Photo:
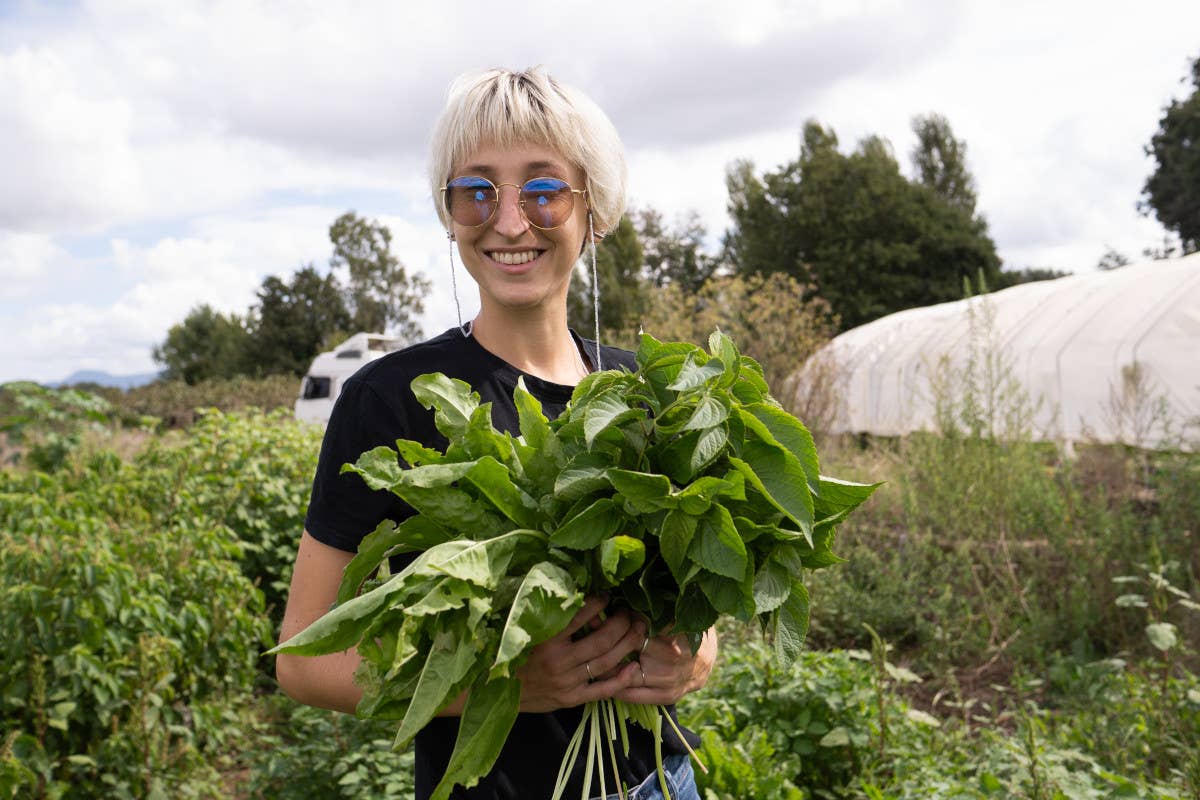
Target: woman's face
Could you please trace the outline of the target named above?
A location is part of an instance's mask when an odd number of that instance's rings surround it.
[[[554,150],[539,144],[519,144],[507,147],[487,146],[479,148],[457,166],[450,178],[480,175],[499,187],[499,205],[490,221],[478,227],[467,227],[451,222],[463,263],[479,286],[482,309],[526,310],[565,307],[571,274],[587,234],[587,208],[582,194],[572,195],[574,205],[571,215],[563,225],[552,230],[542,230],[530,224],[521,211],[516,187],[533,178],[552,177],[564,180],[577,190],[586,184],[582,171],[568,162]]]

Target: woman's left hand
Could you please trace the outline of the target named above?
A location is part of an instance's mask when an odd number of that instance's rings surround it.
[[[704,686],[714,665],[717,653],[717,636],[714,628],[704,634],[699,650],[693,657],[687,637],[683,635],[663,634],[646,639],[643,647],[637,656],[640,668],[633,679],[633,685],[618,692],[615,698],[627,702],[646,704],[673,704],[685,695]]]

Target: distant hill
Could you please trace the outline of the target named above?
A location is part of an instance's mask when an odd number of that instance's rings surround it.
[[[83,383],[90,383],[127,390],[150,383],[159,377],[159,373],[147,373],[124,375],[114,375],[104,371],[92,370],[79,370],[53,385],[58,387],[67,386]]]

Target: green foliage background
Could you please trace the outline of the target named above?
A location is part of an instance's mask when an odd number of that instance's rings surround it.
[[[837,550],[849,562],[812,576],[812,626],[807,650],[793,669],[781,670],[757,635],[739,627],[723,629],[720,662],[707,688],[680,703],[681,719],[704,733],[701,755],[711,771],[698,777],[706,799],[773,798],[1193,797],[1200,786],[1200,683],[1194,642],[1200,641],[1200,615],[1185,604],[1197,601],[1200,459],[1185,451],[1151,454],[1115,447],[1085,448],[1070,462],[1019,433],[1020,399],[989,410],[958,376],[947,376],[943,431],[896,441],[822,445],[826,470],[851,478],[889,481],[842,529]],[[0,618],[7,636],[0,648],[0,797],[411,797],[411,754],[390,752],[393,726],[300,707],[278,694],[264,650],[272,645],[319,442],[319,431],[294,423],[285,412],[202,412],[190,428],[162,431],[83,393],[7,386],[0,393],[0,424],[9,434],[10,461],[0,473]],[[1175,626],[1177,646],[1161,651],[1145,631],[1160,624]]]

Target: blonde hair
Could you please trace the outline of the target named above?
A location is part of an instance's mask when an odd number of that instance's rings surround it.
[[[451,84],[445,107],[433,131],[430,161],[430,182],[437,214],[448,231],[451,224],[439,190],[454,176],[450,172],[483,145],[503,146],[527,142],[549,146],[584,172],[588,199],[597,235],[613,230],[618,224],[626,203],[626,167],[622,143],[613,125],[601,109],[583,93],[552,78],[542,67],[533,67],[521,72],[499,69],[463,74]]]

